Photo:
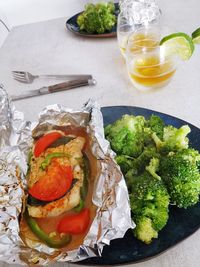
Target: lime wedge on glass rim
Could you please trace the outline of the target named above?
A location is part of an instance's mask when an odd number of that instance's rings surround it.
[[[175,54],[179,56],[182,60],[188,60],[191,56],[192,55],[194,50],[194,46],[192,38],[188,35],[186,33],[178,32],[179,33],[175,33],[165,36],[160,42],[160,46],[164,47],[166,50],[168,55],[172,55]]]
[[[200,28],[196,29],[192,34],[192,39],[195,44],[200,44]]]

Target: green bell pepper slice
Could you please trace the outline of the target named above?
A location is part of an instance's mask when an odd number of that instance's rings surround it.
[[[83,186],[81,188],[81,196],[84,201],[86,197],[88,192],[88,188],[90,173],[90,166],[88,157],[87,157],[85,153],[83,156],[83,169],[84,175]]]
[[[74,209],[74,211],[79,212],[84,208],[85,204],[85,199],[87,195],[88,191],[88,186],[90,174],[90,166],[88,157],[87,157],[85,153],[83,156],[83,169],[84,175],[83,184],[80,190],[81,198],[80,202]]]
[[[73,209],[75,212],[80,212],[84,207],[84,203],[85,205],[84,200],[80,199],[80,203]]]
[[[42,163],[41,163],[40,167],[43,171],[44,170],[48,167],[51,162],[52,159],[55,158],[68,157],[69,159],[70,155],[69,154],[60,152],[53,152],[55,153],[51,153],[47,155]]]
[[[67,245],[71,240],[71,235],[67,235],[63,236],[60,240],[56,240],[53,238],[49,237],[49,235],[42,230],[35,219],[34,218],[29,216],[27,212],[25,214],[25,218],[28,225],[34,234],[42,241],[46,243],[49,247],[54,248],[61,248]]]

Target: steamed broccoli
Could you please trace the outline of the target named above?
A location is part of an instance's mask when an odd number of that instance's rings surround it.
[[[129,190],[130,202],[133,220],[136,222],[136,228],[133,230],[136,237],[147,244],[151,242],[154,237],[155,239],[158,235],[158,233],[166,224],[168,219],[168,215],[169,197],[167,190],[162,181],[154,178],[150,173],[146,171],[139,176],[133,175],[130,170],[126,175],[126,180]]]
[[[155,147],[148,146],[150,147],[144,147],[144,149],[142,153],[136,158],[124,155],[117,155],[115,158],[118,164],[119,164],[124,175],[131,169],[134,174],[139,174],[143,172],[148,164],[149,164],[150,160],[155,157],[158,158],[159,158],[159,152],[158,154]]]
[[[152,224],[152,220],[150,218],[142,216],[139,216],[135,218],[135,222],[137,227],[134,230],[134,234],[136,238],[147,244],[151,243],[152,239],[158,237],[158,233],[154,228]]]
[[[147,167],[146,165],[146,170],[155,178],[159,180],[161,180],[161,177],[156,173],[159,169],[159,159],[157,158],[152,158],[150,161],[149,165]]]
[[[181,208],[186,208],[195,204],[198,202],[200,193],[200,155],[198,151],[189,147],[189,140],[187,136],[191,128],[187,125],[177,128],[171,125],[165,125],[160,117],[153,115],[147,120],[142,116],[124,115],[123,117],[105,128],[105,132],[106,138],[110,141],[111,147],[116,153],[116,161],[120,166],[125,178],[129,193],[132,217],[136,224],[136,228],[133,230],[136,238],[148,244],[158,236],[158,232],[164,227],[168,219],[168,212],[169,200],[174,204]]]
[[[179,128],[176,128],[170,125],[164,127],[163,138],[163,142],[154,131],[153,135],[152,133],[152,138],[153,138],[157,148],[161,153],[166,153],[166,154],[172,151],[177,151],[183,149],[188,148],[188,144],[189,138],[188,140],[187,135],[190,131],[190,129],[188,125],[185,125]]]
[[[115,159],[118,164],[120,167],[123,174],[125,175],[128,171],[129,170],[133,168],[133,160],[135,159],[129,156],[123,155],[118,155],[120,156],[116,156]],[[137,174],[137,170],[135,170],[136,172]]]
[[[144,147],[144,149],[142,153],[137,157],[139,158],[134,159],[134,164],[133,164],[134,166],[137,170],[137,174],[141,174],[145,169],[150,162],[152,158],[159,158],[159,152],[158,154],[155,147],[147,146],[149,147]]]
[[[85,11],[78,16],[77,21],[78,24],[80,28],[80,30],[84,30],[89,33],[103,33],[107,31],[110,31],[115,24],[116,22],[116,16],[114,15],[115,7],[113,3],[112,2],[106,3],[107,2],[103,2],[95,5],[90,3],[86,5],[85,10]]]
[[[172,202],[181,208],[186,208],[195,204],[199,201],[200,187],[200,175],[198,167],[198,164],[200,156],[198,152],[193,149],[185,149],[176,153],[171,152],[167,157],[163,157],[161,160],[159,173],[164,181],[169,193]]]
[[[114,124],[111,124],[105,127],[105,134],[106,138],[110,141],[111,146],[114,151],[120,155],[124,155],[136,157],[140,155],[142,153],[144,146],[144,137],[143,133],[145,121],[145,118],[142,116],[124,115],[121,119],[117,120]]]
[[[199,151],[196,150],[192,148],[187,148],[189,149],[185,149],[181,151],[182,152],[177,155],[181,154],[182,158],[191,162],[192,163],[199,165],[200,160],[200,156]]]
[[[163,121],[159,116],[152,114],[149,119],[148,123],[151,130],[153,132],[162,140],[163,138],[164,127],[165,125]]]

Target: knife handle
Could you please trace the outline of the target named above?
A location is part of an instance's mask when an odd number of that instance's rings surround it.
[[[49,92],[52,93],[61,91],[70,89],[82,86],[85,86],[90,84],[90,80],[86,79],[79,79],[75,80],[72,80],[65,82],[54,85],[48,87]]]

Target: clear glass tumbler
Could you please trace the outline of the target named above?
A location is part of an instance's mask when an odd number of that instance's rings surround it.
[[[161,12],[158,6],[155,1],[156,0],[124,0],[119,2],[120,13],[118,15],[117,28],[117,32],[118,44],[121,52],[124,57],[125,57],[126,48],[128,39],[130,34],[141,27],[145,25],[150,25],[157,24],[160,22],[160,18]]]
[[[117,29],[117,35],[118,45],[122,55],[123,56],[125,57],[126,49],[129,35],[135,30],[135,25],[128,20],[127,18],[122,15],[119,14],[118,16]]]
[[[129,76],[132,83],[137,89],[144,90],[158,88],[162,87],[168,84],[174,74],[176,70],[177,64],[177,59],[174,55],[170,55],[159,43],[162,37],[170,33],[170,30],[165,27],[160,27],[146,26],[148,27],[143,27],[135,31],[129,37],[127,45],[126,54],[126,63]]]

